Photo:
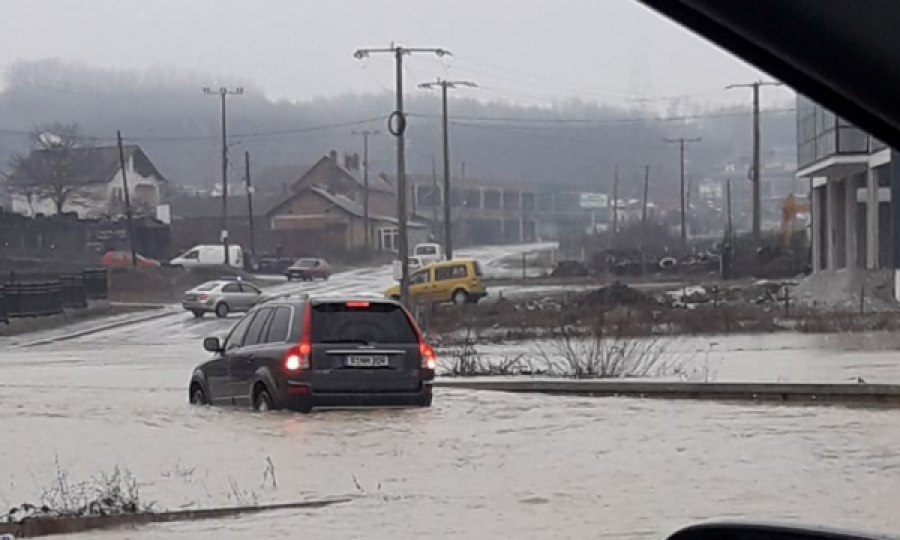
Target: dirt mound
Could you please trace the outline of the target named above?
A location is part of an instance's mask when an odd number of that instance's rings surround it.
[[[578,300],[579,305],[588,306],[643,305],[650,305],[656,303],[653,297],[619,282],[615,282],[608,286],[586,292]]]

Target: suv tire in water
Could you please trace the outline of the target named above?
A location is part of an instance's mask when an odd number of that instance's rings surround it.
[[[258,412],[268,412],[274,409],[273,401],[268,391],[264,389],[259,392],[256,397],[254,401],[254,405],[253,409]]]

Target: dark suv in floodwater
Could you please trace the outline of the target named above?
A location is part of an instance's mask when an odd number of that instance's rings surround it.
[[[189,399],[194,404],[233,405],[253,408],[258,411],[285,409],[308,412],[317,407],[394,405],[428,407],[432,404],[432,386],[436,365],[435,352],[426,342],[410,314],[397,302],[380,297],[312,297],[304,295],[289,295],[269,300],[253,309],[233,327],[223,342],[214,337],[204,339],[204,348],[216,355],[194,369],[189,386]]]

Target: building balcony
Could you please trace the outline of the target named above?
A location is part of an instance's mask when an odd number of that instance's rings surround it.
[[[873,151],[873,139],[865,132],[820,106],[798,95],[797,108],[798,169],[796,177],[844,177],[862,172],[867,168],[870,155]]]

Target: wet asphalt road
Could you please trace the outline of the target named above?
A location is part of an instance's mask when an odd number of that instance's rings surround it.
[[[143,500],[168,508],[227,505],[255,497],[264,502],[347,495],[358,497],[350,504],[323,510],[266,514],[235,520],[162,525],[136,531],[92,533],[91,538],[291,538],[314,535],[318,539],[478,538],[658,538],[676,526],[711,517],[758,517],[807,521],[893,532],[900,529],[900,516],[893,510],[900,476],[900,413],[889,411],[545,397],[441,391],[431,410],[336,411],[303,416],[286,413],[260,414],[188,406],[185,385],[192,366],[205,357],[199,340],[234,323],[179,315],[55,343],[29,347],[5,346],[0,352],[0,422],[6,436],[0,451],[0,505],[32,500],[55,478],[55,461],[75,479],[93,476],[117,466],[128,468],[142,483]],[[841,380],[858,374],[870,380],[900,380],[895,352],[867,350],[864,339],[849,346],[812,337],[718,339],[714,353],[697,355],[707,365],[715,365],[717,379],[770,380]],[[368,290],[391,279],[386,269],[341,276],[312,287],[359,287]],[[705,351],[709,343],[698,341],[684,346]],[[277,488],[272,485],[269,459],[274,467]]]

